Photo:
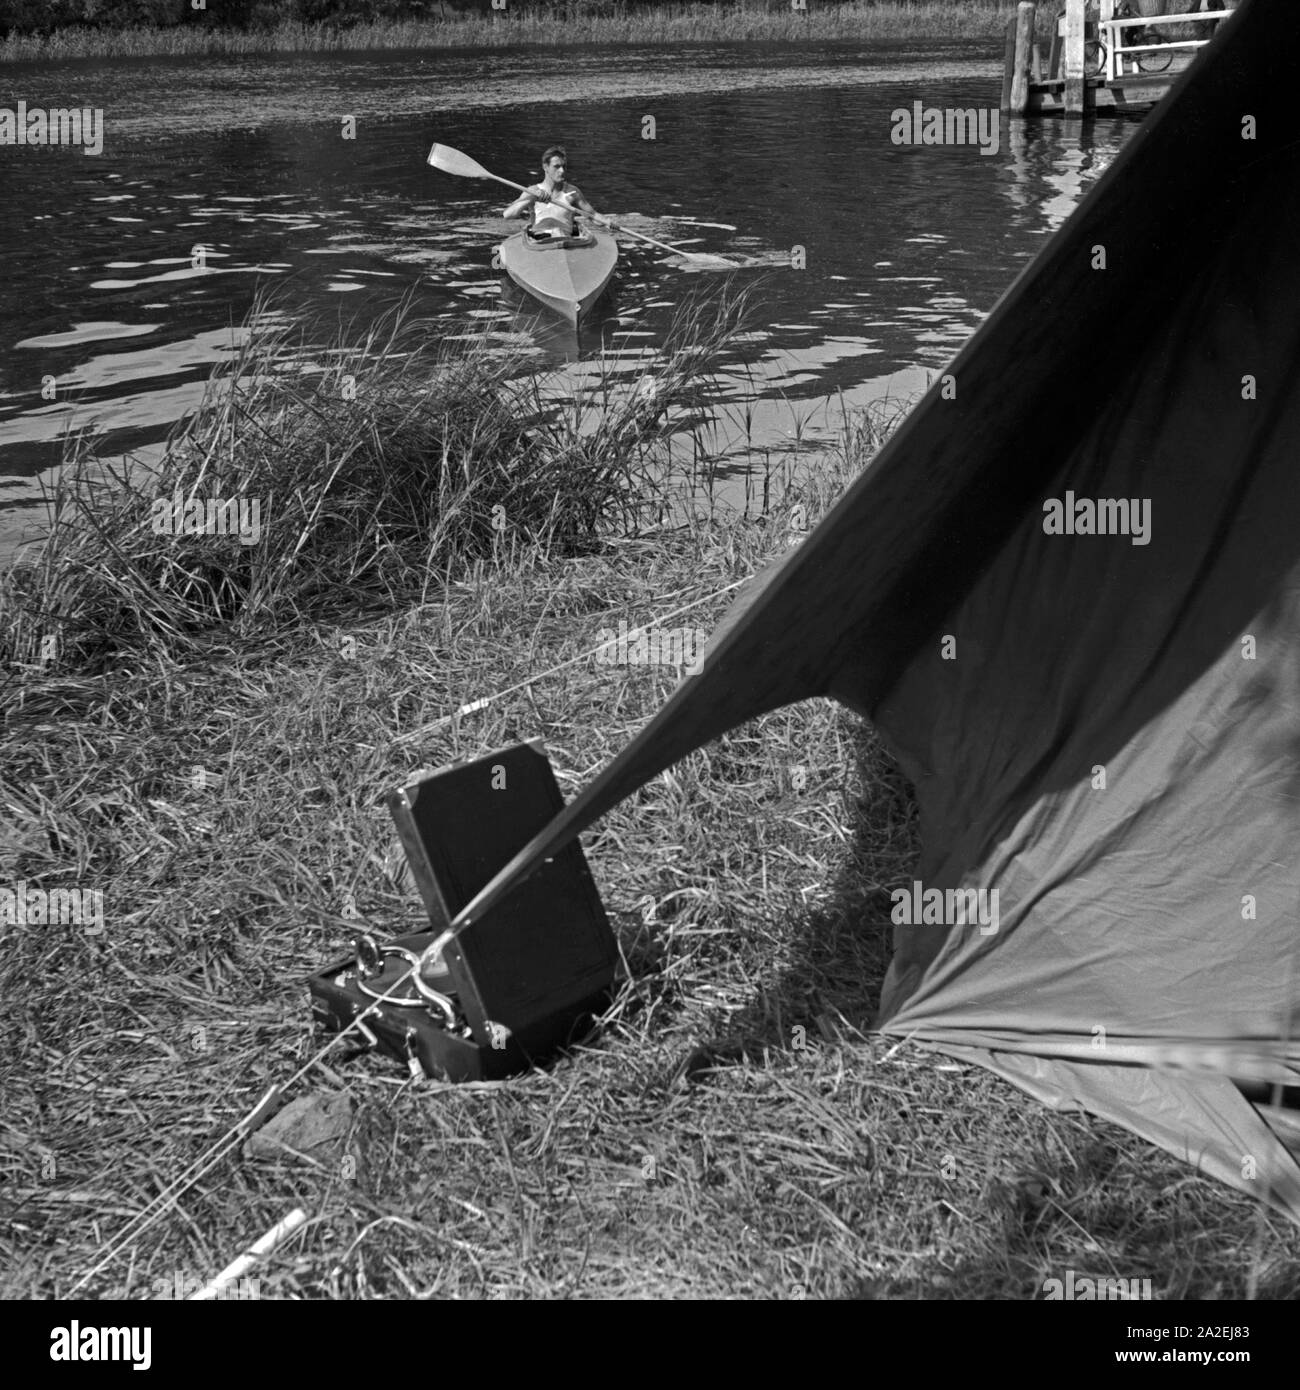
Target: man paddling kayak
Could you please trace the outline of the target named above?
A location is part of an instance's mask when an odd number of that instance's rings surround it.
[[[532,211],[533,221],[528,231],[531,237],[564,239],[575,236],[575,212],[583,212],[595,225],[606,226],[606,220],[599,215],[576,186],[566,182],[567,153],[562,147],[551,146],[542,155],[543,182],[527,189],[502,213],[505,219],[514,219]]]

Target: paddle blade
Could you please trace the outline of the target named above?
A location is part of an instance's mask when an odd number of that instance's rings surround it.
[[[434,167],[453,175],[475,178],[489,178],[493,177],[483,166],[464,153],[451,147],[435,143],[430,151],[427,162]]]

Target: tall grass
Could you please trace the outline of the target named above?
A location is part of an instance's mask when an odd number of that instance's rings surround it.
[[[830,6],[809,0],[807,10],[797,11],[781,0],[743,0],[735,5],[673,4],[631,9],[616,3],[603,9],[576,7],[566,17],[526,10],[415,21],[381,20],[344,28],[323,24],[285,23],[269,29],[246,32],[186,26],[165,29],[59,30],[46,37],[11,35],[0,43],[0,62],[98,57],[195,56],[433,48],[491,48],[521,45],[568,46],[575,44],[659,44],[691,42],[977,39],[999,39],[1016,7],[1014,0],[922,0],[918,3],[854,3]]]
[[[708,394],[711,369],[744,317],[745,296],[726,289],[684,300],[659,349],[637,364],[640,381],[625,382],[626,363],[601,358],[596,381],[577,398],[557,400],[552,384],[486,338],[430,350],[435,328],[411,315],[409,301],[355,333],[345,328],[325,351],[311,351],[260,302],[253,308],[234,368],[212,379],[200,411],[169,442],[157,470],[103,472],[79,439],[46,500],[53,524],[45,543],[0,579],[0,660],[45,676],[94,674],[117,654],[156,652],[176,661],[210,646],[215,628],[240,643],[303,621],[420,595],[475,560],[507,549],[557,556],[590,550],[608,530],[633,534],[656,499],[675,422]],[[237,516],[212,510],[233,503],[258,525],[231,535]]]

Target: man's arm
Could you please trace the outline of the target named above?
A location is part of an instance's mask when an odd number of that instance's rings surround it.
[[[570,200],[574,207],[585,215],[592,221],[598,225],[604,225],[608,220],[600,215],[577,187],[570,187]]]
[[[540,201],[550,201],[548,194],[530,188],[525,190],[512,204],[503,211],[502,217],[508,220],[527,215],[534,203]]]

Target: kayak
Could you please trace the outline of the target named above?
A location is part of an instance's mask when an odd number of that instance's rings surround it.
[[[534,240],[521,233],[507,239],[499,248],[500,264],[512,281],[529,294],[562,316],[575,328],[600,298],[614,273],[618,258],[617,242],[613,234],[592,227],[584,237],[544,242]]]

